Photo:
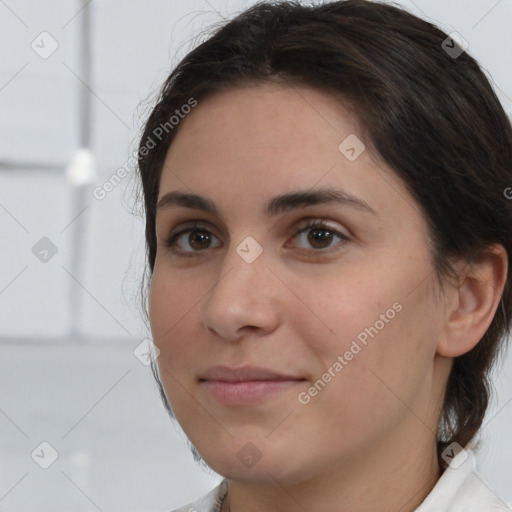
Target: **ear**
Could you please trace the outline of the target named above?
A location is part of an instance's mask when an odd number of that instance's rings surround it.
[[[506,281],[508,268],[508,258],[505,248],[500,244],[496,244],[489,247],[489,252],[475,262],[460,261],[457,265],[458,283],[446,292],[445,325],[438,340],[437,353],[442,356],[449,357],[455,357],[465,354],[475,347],[482,338],[492,322],[503,292]]]

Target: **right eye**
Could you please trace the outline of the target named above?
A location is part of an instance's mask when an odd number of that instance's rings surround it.
[[[191,227],[182,229],[175,233],[173,233],[165,240],[163,245],[169,248],[174,255],[185,257],[192,257],[200,255],[200,253],[210,248],[212,237],[217,238],[211,231],[201,226],[201,224],[195,222]],[[190,236],[182,238],[187,232]],[[186,248],[186,246],[193,249],[191,251]],[[185,243],[180,246],[180,241]],[[177,246],[181,248],[176,249]]]

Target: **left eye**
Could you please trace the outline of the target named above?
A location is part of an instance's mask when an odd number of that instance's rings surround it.
[[[218,239],[210,230],[196,223],[191,227],[172,234],[164,243],[164,246],[170,248],[172,252],[178,256],[197,256],[199,253],[211,248],[210,246],[212,238]],[[316,220],[302,226],[294,233],[292,238],[299,238],[306,241],[313,248],[313,252],[318,252],[331,246],[334,237],[338,237],[343,243],[349,238],[321,221]],[[176,248],[179,244],[179,240],[186,234],[190,235],[185,239],[186,243],[192,250],[184,250],[183,247]],[[303,235],[309,232],[308,236]]]
[[[295,233],[294,238],[299,237],[303,239],[305,234],[309,231],[309,235],[305,237],[307,242],[316,249],[321,250],[330,246],[334,236],[337,237],[344,241],[349,240],[346,236],[321,221],[313,221],[302,227]]]

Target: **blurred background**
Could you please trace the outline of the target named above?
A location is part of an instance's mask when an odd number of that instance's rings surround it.
[[[134,153],[142,124],[157,90],[175,64],[204,38],[208,29],[256,2],[239,0],[81,0],[0,0],[0,485],[0,511],[98,511],[105,512],[168,511],[198,498],[218,483],[222,477],[195,464],[181,428],[171,423],[161,402],[148,365],[146,342],[151,337],[142,319],[139,298],[144,262],[143,220],[134,202]],[[512,0],[475,0],[463,3],[455,0],[404,0],[398,3],[449,32],[457,31],[469,44],[468,50],[488,72],[507,112],[512,114]],[[512,357],[510,353],[493,380],[497,395],[487,416],[478,459],[480,470],[498,494],[512,505]]]

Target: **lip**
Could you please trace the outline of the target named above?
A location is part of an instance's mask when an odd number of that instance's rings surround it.
[[[300,384],[304,380],[280,380],[232,382],[206,380],[201,383],[215,399],[227,406],[247,406],[263,402]]]
[[[278,372],[267,368],[255,366],[246,366],[234,368],[223,365],[218,365],[207,368],[199,377],[200,380],[232,382],[257,381],[295,380],[305,380],[301,377],[296,375],[284,374]]]
[[[215,366],[207,369],[200,377],[200,383],[213,397],[226,406],[245,406],[260,403],[265,401],[295,387],[306,379],[296,376],[283,374],[266,368],[251,366],[232,368],[225,366]]]

